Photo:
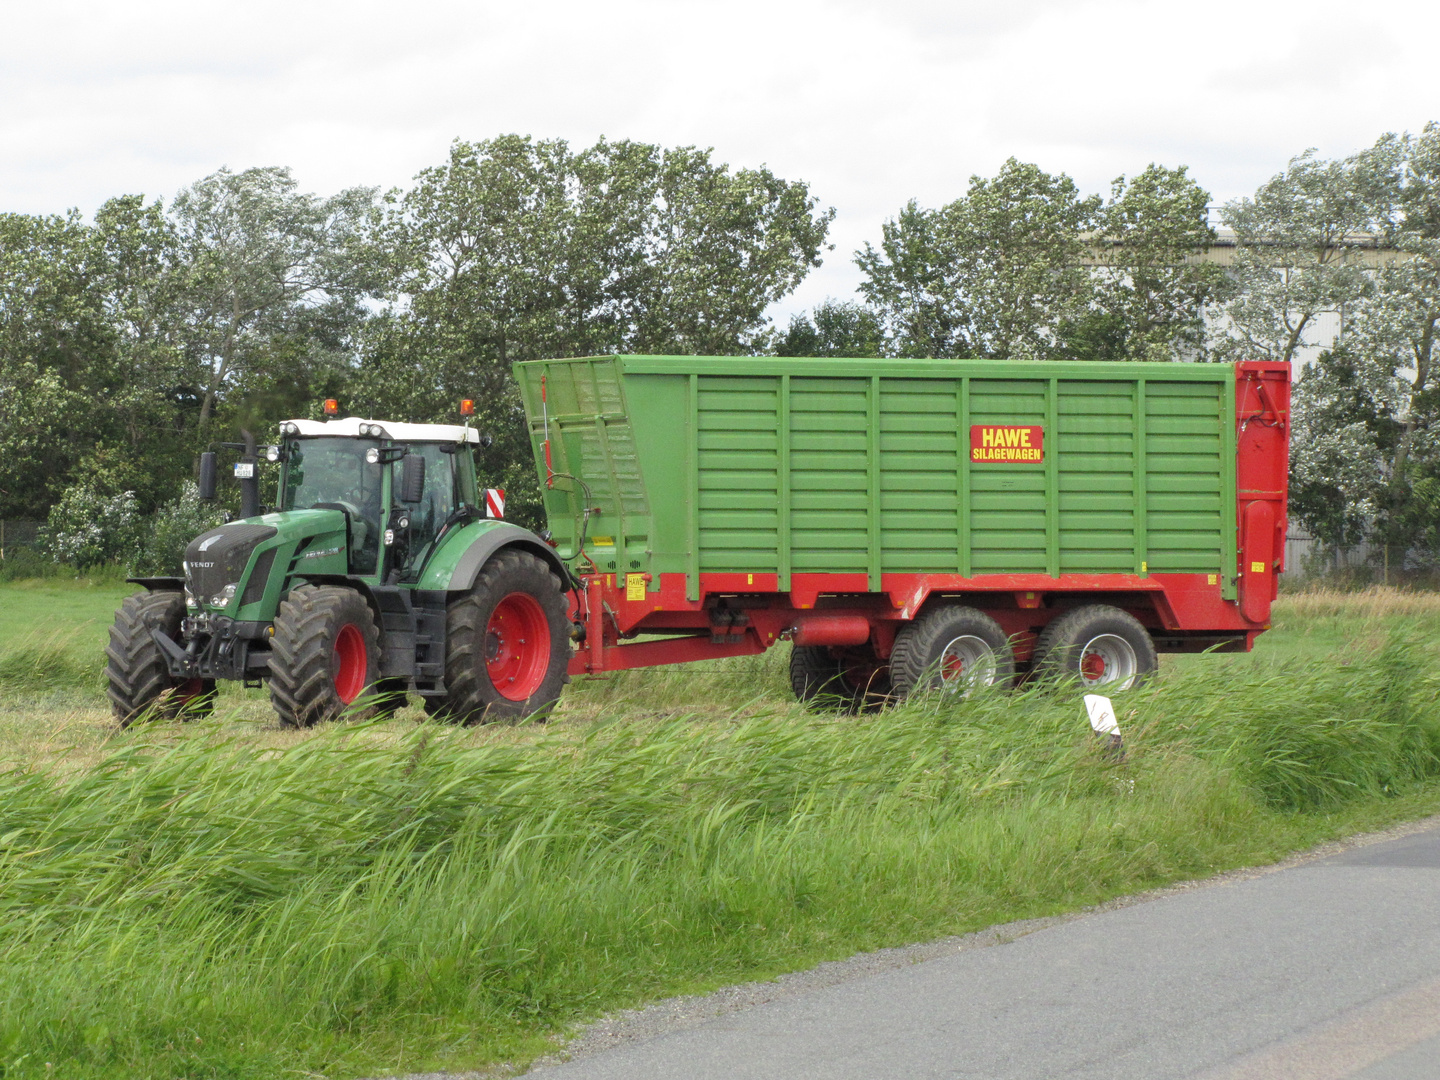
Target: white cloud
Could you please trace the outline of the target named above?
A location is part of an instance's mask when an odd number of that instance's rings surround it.
[[[305,187],[326,193],[353,184],[404,185],[418,169],[442,160],[449,141],[515,131],[587,143],[598,136],[709,146],[734,166],[767,164],[783,176],[806,179],[824,202],[838,207],[833,254],[784,309],[797,309],[854,289],[850,254],[909,198],[933,205],[959,196],[972,173],[989,174],[1011,154],[1069,174],[1092,192],[1155,161],[1185,165],[1220,199],[1247,193],[1308,145],[1336,155],[1362,147],[1386,130],[1417,129],[1440,112],[1431,54],[1440,12],[1395,0],[1368,3],[1221,0],[1201,8],[1146,0],[736,0],[507,3],[415,0],[403,6],[366,0],[236,3],[72,1],[0,10],[0,208],[29,212],[92,210],[109,195],[137,191],[164,196],[221,165],[290,164]]]

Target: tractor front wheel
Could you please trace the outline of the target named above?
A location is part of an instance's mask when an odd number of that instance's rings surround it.
[[[177,591],[155,591],[136,594],[124,599],[111,628],[106,653],[107,695],[120,726],[127,726],[147,711],[158,717],[209,715],[215,699],[215,680],[171,678],[164,653],[151,635],[156,630],[178,643],[185,610],[184,595]]]
[[[426,712],[452,722],[471,724],[485,721],[542,718],[550,711],[568,680],[571,623],[561,581],[537,555],[510,548],[497,555],[484,567],[470,591],[451,601],[447,615],[446,696],[439,706],[426,699]]]
[[[272,704],[283,727],[308,727],[346,712],[358,719],[369,710],[350,710],[351,705],[376,684],[380,654],[378,632],[369,604],[356,590],[344,587],[303,585],[293,589],[280,605],[274,625],[269,684]]]

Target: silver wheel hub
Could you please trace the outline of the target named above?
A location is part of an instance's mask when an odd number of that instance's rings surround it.
[[[1136,680],[1139,670],[1139,661],[1134,647],[1122,637],[1112,634],[1101,634],[1090,639],[1080,649],[1078,659],[1078,671],[1085,686],[1108,686],[1115,690],[1128,689]]]
[[[948,642],[941,651],[938,664],[938,686],[947,693],[954,693],[967,698],[976,688],[991,685],[996,681],[998,664],[995,652],[985,640],[973,635],[960,635]]]

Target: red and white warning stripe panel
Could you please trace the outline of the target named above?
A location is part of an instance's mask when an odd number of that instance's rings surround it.
[[[494,489],[486,488],[485,493],[486,518],[499,519],[504,519],[505,501],[505,489]]]

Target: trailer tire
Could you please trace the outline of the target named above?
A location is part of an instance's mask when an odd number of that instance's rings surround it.
[[[469,725],[500,720],[545,719],[569,679],[571,622],[562,582],[542,558],[517,548],[503,549],[482,568],[470,590],[450,602],[447,614],[446,645],[446,696],[442,705],[434,708],[426,698],[426,713],[451,722]]]
[[[1078,681],[1087,689],[1104,687],[1112,691],[1126,690],[1142,684],[1158,667],[1158,656],[1151,636],[1141,623],[1127,612],[1109,605],[1087,605],[1072,610],[1054,620],[1043,629],[1036,644],[1034,669],[1040,678],[1067,682]]]
[[[790,682],[797,699],[821,707],[829,707],[852,711],[881,704],[888,699],[891,689],[888,669],[871,653],[866,664],[854,662],[856,658],[844,655],[837,657],[829,646],[793,646],[789,662]]]
[[[921,690],[939,690],[967,697],[981,686],[1008,684],[1014,675],[1014,654],[1004,630],[992,617],[974,608],[948,605],[933,608],[898,630],[890,661],[891,680],[896,695],[902,698]]]
[[[109,633],[106,655],[107,694],[116,719],[123,728],[148,712],[155,717],[199,717],[213,712],[216,687],[214,679],[179,679],[171,677],[165,656],[150,633],[156,629],[177,642],[181,637],[181,622],[186,611],[183,593],[171,590],[155,590],[126,597],[117,613]]]
[[[378,631],[369,605],[359,592],[347,587],[302,585],[293,589],[278,608],[271,645],[269,689],[271,700],[282,726],[302,728],[345,714],[357,720],[371,715],[370,707],[350,707],[376,686],[380,653]]]

